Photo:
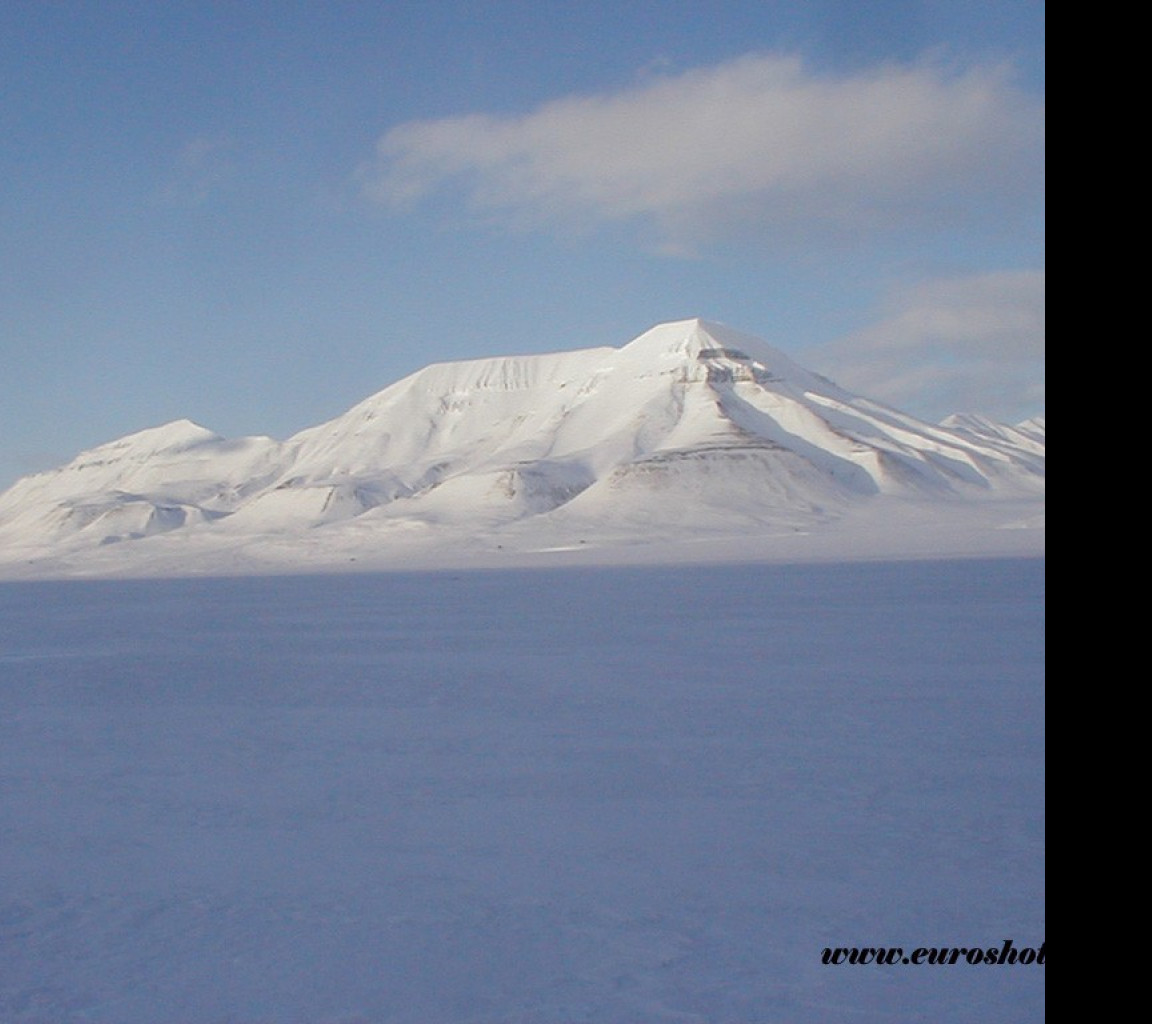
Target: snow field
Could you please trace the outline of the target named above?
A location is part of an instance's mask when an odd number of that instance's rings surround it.
[[[14,1024],[300,1024],[368,1022],[891,1022],[1043,1021],[1043,967],[824,967],[824,946],[1037,945],[1043,940],[1043,560],[927,562],[428,573],[232,579],[0,583],[0,1020]]]

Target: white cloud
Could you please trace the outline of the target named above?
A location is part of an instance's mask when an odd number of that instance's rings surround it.
[[[527,223],[638,219],[653,224],[667,245],[689,245],[741,229],[861,231],[920,219],[963,218],[991,204],[1011,204],[1039,189],[1043,124],[1041,103],[1015,87],[1006,67],[977,67],[955,72],[931,61],[911,66],[885,65],[865,72],[836,76],[813,73],[794,57],[761,54],[674,75],[646,75],[640,83],[619,93],[561,98],[522,116],[473,115],[400,124],[379,140],[376,160],[363,170],[367,194],[384,203],[404,208],[450,186],[463,192],[473,209]]]
[[[1041,271],[1014,271],[984,274],[926,282],[900,291],[891,298],[878,323],[821,348],[807,350],[803,361],[850,389],[936,421],[953,412],[981,412],[1003,420],[1016,420],[1044,408],[1045,276]]]

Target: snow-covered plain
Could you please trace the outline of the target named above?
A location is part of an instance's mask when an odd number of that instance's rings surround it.
[[[0,1019],[7,1024],[383,1024],[631,1022],[1041,1022],[1043,966],[825,966],[824,946],[1038,946],[1043,940],[1043,560],[1002,558],[841,564],[604,568],[0,584]]]

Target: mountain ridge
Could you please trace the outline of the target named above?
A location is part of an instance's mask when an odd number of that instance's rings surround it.
[[[214,560],[254,547],[330,552],[335,559],[383,559],[419,548],[536,551],[571,545],[672,544],[701,539],[818,531],[877,499],[965,507],[1029,503],[1043,510],[1043,419],[1012,426],[966,415],[933,425],[849,392],[751,335],[697,317],[657,325],[623,346],[431,364],[367,397],[339,416],[278,441],[267,437],[226,438],[183,418],[90,449],[56,470],[22,478],[0,496],[0,565],[125,564],[161,555],[168,566],[181,558]]]

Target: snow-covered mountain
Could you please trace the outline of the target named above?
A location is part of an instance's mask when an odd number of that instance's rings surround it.
[[[62,468],[21,479],[0,497],[0,562],[26,571],[183,570],[364,561],[383,564],[402,552],[532,551],[808,534],[857,518],[863,509],[932,509],[932,515],[977,509],[987,525],[1033,525],[1043,510],[1044,420],[1009,426],[963,415],[934,426],[853,394],[800,366],[756,338],[697,318],[656,326],[623,347],[434,364],[386,388],[335,419],[279,442],[262,436],[229,441],[185,419],[145,430],[83,453]]]

